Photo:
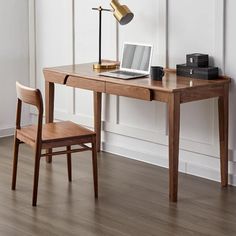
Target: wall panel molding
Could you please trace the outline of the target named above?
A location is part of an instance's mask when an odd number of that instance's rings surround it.
[[[36,81],[36,32],[35,15],[36,17],[35,10],[35,0],[30,0],[28,1],[29,7],[29,83],[30,87],[36,87],[37,82]],[[30,114],[34,114],[34,110],[31,106],[30,110]]]
[[[216,0],[215,3],[215,54],[214,61],[215,59],[215,64],[221,68],[221,73],[224,74],[225,72],[225,17],[226,5],[226,1],[224,0]]]
[[[36,34],[35,16],[35,0],[30,0],[28,1],[29,7],[29,71],[30,85],[31,87],[35,87],[36,85],[36,37],[35,32]]]
[[[159,0],[159,17],[158,19],[160,27],[158,35],[158,42],[160,46],[159,47],[159,53],[160,57],[159,57],[158,61],[160,61],[160,65],[162,65],[167,68],[169,67],[168,56],[168,0]]]
[[[214,20],[213,25],[205,25],[205,27],[214,29],[213,31],[212,40],[214,61],[215,65],[221,68],[223,74],[225,69],[225,10],[226,0],[217,0],[212,2],[215,4],[211,6],[215,7],[214,8],[213,15]],[[218,125],[218,104],[217,99],[211,99],[210,106],[209,104],[209,109],[211,109],[210,114],[210,118],[212,122],[211,124],[210,131],[209,147],[211,146],[215,146],[211,151],[215,153],[216,157],[219,158],[219,148]],[[194,37],[194,38],[190,35],[189,35],[189,39],[191,41],[195,40],[195,41],[200,43],[204,42],[204,37],[206,37],[206,34],[202,39]],[[183,24],[186,22],[179,22],[177,20],[172,22],[172,24]],[[204,19],[199,19],[199,24],[204,25]],[[192,4],[187,1],[183,1],[182,5],[187,4]],[[201,149],[201,145],[199,145],[199,153],[202,153]],[[195,10],[199,11],[201,10],[199,1],[199,8]],[[184,140],[189,141],[188,137],[184,137]],[[187,39],[185,38],[188,37],[185,33],[183,39]],[[174,1],[172,1],[172,4],[178,4]],[[190,16],[190,14],[186,14],[186,18]],[[172,17],[177,17],[180,15],[178,14]],[[181,9],[183,9],[183,5],[182,8],[177,10],[180,12]],[[192,1],[196,5],[197,2]],[[173,16],[168,15],[169,18]],[[198,142],[196,139],[196,145]],[[185,48],[182,46],[183,50]],[[167,56],[172,56],[171,54]]]
[[[103,121],[102,125],[103,129],[103,150],[132,158],[139,157],[136,159],[146,162],[166,167],[168,162],[167,154],[168,136],[168,116],[166,107],[164,107],[165,112],[165,122],[163,130],[158,129],[159,122],[157,118],[152,130],[125,123],[120,119],[121,110],[126,108],[122,107],[120,96],[110,95],[103,95],[103,112],[102,117]],[[181,153],[181,158],[180,170],[184,172],[216,180],[219,180],[219,173],[218,126],[217,99],[212,99],[210,108],[211,110],[210,119],[213,121],[210,128],[211,132],[209,142],[198,140],[194,140],[189,137],[182,137],[180,141]],[[79,19],[78,14],[84,14],[78,11],[79,4],[84,4],[85,9],[90,9],[90,5],[96,6],[95,0],[91,2],[71,0],[67,2],[71,5],[71,11],[69,27],[72,27],[71,38],[68,43],[72,44],[72,63],[80,63],[94,56],[97,58],[96,45],[91,46],[91,50],[87,53],[83,52],[81,53],[86,45],[86,40],[79,35],[78,26],[83,23],[77,22]],[[169,21],[171,17],[169,10],[170,0],[158,0],[158,10],[156,8],[158,25],[153,37],[158,43],[158,63],[168,68],[170,59],[169,37],[170,33]],[[72,88],[66,88],[65,96],[66,93],[66,109],[59,109],[59,100],[55,106],[55,118],[61,120],[71,120],[91,128],[93,127],[93,119],[92,114],[85,114],[84,110],[79,109],[81,104],[78,96],[76,96],[76,89]],[[215,0],[214,30],[214,39],[215,61],[216,65],[222,68],[224,74],[225,60],[225,0]],[[30,16],[30,85],[34,86],[40,81],[36,81],[37,64],[36,57],[37,48],[35,34],[35,0],[29,2]],[[117,24],[109,25],[103,26],[110,32],[106,32],[104,39],[108,42],[115,40],[115,50],[112,43],[104,49],[113,48],[118,59],[121,40],[121,30]],[[96,21],[96,14],[91,16],[91,24],[88,28],[87,36],[91,42],[96,44],[97,39],[93,37]],[[154,116],[158,117],[158,112],[163,108],[158,101],[153,109]],[[83,102],[89,106],[92,94],[88,92],[87,97]],[[137,5],[137,1],[129,0],[130,2],[141,8],[142,0]],[[140,143],[145,146],[142,151],[136,150]],[[102,5],[106,6],[106,2],[102,0]],[[108,34],[113,35],[107,39]],[[208,163],[213,164],[210,168]],[[110,19],[111,16],[103,19]],[[109,56],[113,56],[113,51]],[[236,176],[231,176],[234,180]],[[117,32],[114,38],[114,32]],[[142,104],[138,100],[137,103]],[[142,112],[140,108],[140,116]]]
[[[157,165],[168,169],[168,160],[167,156],[168,150],[166,146],[159,145],[154,148],[149,146],[150,143],[141,143],[144,142],[136,139],[133,141],[127,141],[129,137],[125,138],[126,141],[122,143],[118,142],[124,138],[119,137],[115,134],[107,132],[106,134],[111,141],[103,142],[102,147],[104,151],[123,156],[132,159],[136,160],[143,161],[145,156],[145,162],[150,164]],[[190,151],[180,150],[179,170],[180,172],[189,174],[205,178],[219,182],[220,180],[220,174],[219,170],[220,166],[219,163],[219,159],[209,156],[201,154],[197,154]],[[233,171],[233,167],[236,163],[233,161],[229,162],[230,169],[229,180],[229,184],[236,186],[236,176]],[[135,149],[130,146],[125,145],[125,142],[131,143],[138,148]],[[139,148],[147,146],[147,149]]]

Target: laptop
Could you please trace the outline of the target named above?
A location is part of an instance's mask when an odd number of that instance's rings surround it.
[[[99,73],[101,74],[98,75],[105,76],[126,80],[148,76],[150,72],[150,68],[152,52],[152,45],[140,44],[128,43],[124,43],[122,56],[120,68],[121,69],[117,70]]]

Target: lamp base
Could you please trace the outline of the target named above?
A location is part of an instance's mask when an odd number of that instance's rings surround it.
[[[115,69],[120,65],[116,63],[118,62],[102,62],[100,65],[99,63],[93,64],[93,69]]]

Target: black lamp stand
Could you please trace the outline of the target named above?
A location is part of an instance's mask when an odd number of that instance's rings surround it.
[[[93,65],[93,68],[96,69],[110,69],[115,68],[117,67],[117,63],[106,62],[102,62],[101,55],[101,51],[102,45],[101,47],[102,41],[102,12],[104,11],[113,12],[113,10],[111,9],[105,9],[100,6],[97,8],[92,8],[92,10],[95,10],[99,11],[99,56],[98,63]]]

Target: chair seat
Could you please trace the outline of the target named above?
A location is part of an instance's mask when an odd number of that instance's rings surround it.
[[[89,143],[91,136],[95,135],[95,132],[92,131],[81,126],[70,121],[63,121],[61,122],[57,122],[44,124],[42,128],[42,148],[48,148],[50,147],[50,143],[54,143],[54,147],[64,146],[65,145],[73,145],[73,143],[78,143],[78,139],[82,140],[83,141],[80,143],[85,143],[87,138]],[[27,126],[20,128],[22,129],[17,129],[17,136],[21,138],[20,139],[29,144],[33,146],[36,140],[37,130],[37,126],[35,125],[29,125],[31,126]],[[58,143],[57,145],[55,144]]]

